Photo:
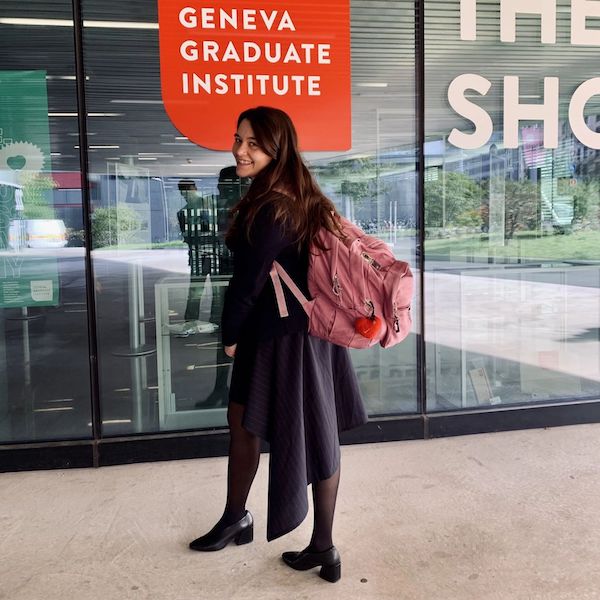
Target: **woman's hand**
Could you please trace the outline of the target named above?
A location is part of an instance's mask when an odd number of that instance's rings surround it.
[[[227,356],[232,358],[235,357],[236,350],[237,344],[234,344],[230,346],[224,346],[224,351]]]

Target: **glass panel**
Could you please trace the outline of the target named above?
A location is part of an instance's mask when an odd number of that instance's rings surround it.
[[[374,2],[351,2],[352,25],[352,77],[353,149],[345,155],[329,156],[309,155],[313,170],[323,190],[335,203],[342,214],[359,225],[366,232],[385,240],[396,256],[411,263],[417,290],[418,280],[415,256],[416,212],[416,180],[415,73],[414,52],[415,40],[414,3],[404,1]],[[384,350],[378,346],[365,350],[352,350],[351,354],[370,416],[417,412],[417,378],[416,337],[412,334],[398,346]],[[414,332],[419,321],[417,312],[418,300],[416,296],[412,307]]]
[[[78,137],[73,32],[70,1],[33,1],[26,4],[7,0],[2,2],[0,25],[0,54],[3,58],[0,76],[0,442],[31,441],[91,437],[91,421],[83,226],[80,165],[77,151]],[[32,17],[42,21],[32,25]]]
[[[191,143],[171,125],[161,99],[156,3],[82,0],[85,21],[108,21],[107,27],[86,26],[84,40],[88,109],[103,116],[89,118],[94,247],[98,321],[102,413],[105,435],[224,425],[230,362],[221,349],[219,330],[223,293],[231,272],[231,259],[222,243],[227,210],[241,197],[248,182],[240,181],[229,167],[233,166],[232,154],[207,150]],[[374,2],[352,1],[352,150],[344,153],[316,152],[305,154],[320,184],[342,212],[391,244],[398,256],[414,264],[415,207],[414,4],[407,1]],[[384,352],[377,349],[352,353],[371,415],[417,411],[415,339],[413,335],[401,345]]]
[[[595,43],[571,44],[572,8],[568,0],[546,3],[543,25],[545,43],[541,42],[542,22],[538,14],[518,14],[515,41],[501,41],[500,3],[477,3],[476,39],[461,39],[460,1],[426,1],[426,182],[425,186],[428,392],[428,410],[450,410],[597,397],[600,393],[599,294],[600,276],[599,163],[599,137],[600,90],[591,91],[583,112],[571,98],[582,83],[598,75],[597,55],[600,36],[590,28]],[[466,3],[463,18],[463,38],[473,23]],[[504,13],[505,38],[513,29],[508,11]],[[546,122],[539,120],[542,103]]]

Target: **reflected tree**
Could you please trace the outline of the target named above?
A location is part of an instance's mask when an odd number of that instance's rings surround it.
[[[123,206],[109,208],[103,207],[95,209],[92,215],[92,221],[91,225],[93,245],[94,248],[116,245],[127,241],[129,236],[133,240],[140,224],[139,218],[136,212],[128,207]]]
[[[462,226],[481,226],[481,211],[484,198],[483,188],[477,182],[467,175],[456,172],[447,172],[434,181],[425,181],[425,227]]]
[[[591,180],[578,182],[575,188],[573,196],[574,208],[574,222],[582,228],[587,229],[600,230],[600,182],[596,178]]]
[[[517,230],[536,230],[539,226],[540,194],[538,185],[530,181],[515,181],[507,180],[505,186],[505,238],[511,240]]]
[[[56,188],[57,185],[53,178],[48,176],[35,174],[27,177],[23,180],[23,218],[28,219],[55,219],[55,213],[48,196],[48,192]]]

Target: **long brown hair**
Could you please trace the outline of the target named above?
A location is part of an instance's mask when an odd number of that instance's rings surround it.
[[[251,227],[258,212],[265,205],[271,203],[275,220],[284,224],[287,231],[292,234],[299,248],[313,241],[322,226],[339,235],[343,236],[339,223],[339,216],[332,202],[322,192],[304,163],[299,151],[296,130],[289,116],[282,110],[270,107],[260,106],[243,111],[238,117],[237,126],[245,119],[250,123],[257,144],[272,160],[254,179],[247,193],[231,210],[232,223],[226,235],[227,242],[236,240],[242,234],[249,240]],[[280,194],[281,201],[273,202],[273,193]]]

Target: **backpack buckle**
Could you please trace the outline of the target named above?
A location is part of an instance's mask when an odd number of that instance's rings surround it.
[[[374,259],[366,252],[362,252],[361,254],[362,258],[366,261],[376,270],[381,270],[381,264],[379,263]]]
[[[333,282],[332,289],[333,293],[339,298],[340,298],[342,294],[342,290],[341,286],[339,282],[338,276],[336,273],[333,278]]]
[[[393,322],[394,330],[397,334],[400,331],[399,320],[397,312],[397,306],[395,302],[393,304]]]

